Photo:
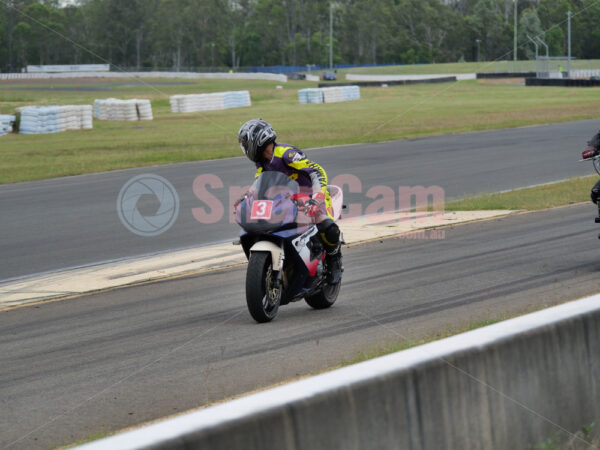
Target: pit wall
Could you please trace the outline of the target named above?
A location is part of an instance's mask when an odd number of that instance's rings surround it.
[[[533,448],[560,434],[565,440],[573,432],[597,422],[600,417],[600,295],[597,295],[334,371],[161,422],[82,446],[86,450],[113,449],[269,449],[476,449]]]

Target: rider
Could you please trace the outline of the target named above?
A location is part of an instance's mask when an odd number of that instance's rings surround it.
[[[325,245],[329,271],[327,281],[332,284],[340,282],[342,272],[340,231],[332,216],[331,198],[327,189],[327,176],[325,170],[318,164],[309,160],[303,152],[296,147],[286,144],[279,144],[275,141],[277,136],[270,124],[259,118],[248,120],[238,131],[238,140],[243,152],[257,166],[256,178],[264,171],[278,171],[297,181],[300,186],[312,189],[311,198],[308,203],[307,215],[314,217],[321,239]]]
[[[589,147],[594,150],[595,154],[600,153],[600,132],[597,132],[588,143]],[[593,187],[591,191],[591,199],[593,203],[597,204],[600,197],[600,179]],[[599,210],[600,212],[600,205]]]

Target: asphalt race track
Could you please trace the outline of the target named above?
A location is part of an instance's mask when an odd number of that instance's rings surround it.
[[[0,186],[0,281],[67,268],[227,240],[237,235],[238,227],[229,221],[229,188],[251,183],[254,170],[248,160],[239,158],[127,170]],[[591,164],[576,163],[587,141],[598,129],[598,120],[584,121],[371,144],[365,144],[308,151],[309,156],[325,167],[331,180],[339,175],[353,175],[360,183],[353,194],[345,187],[346,202],[361,204],[364,209],[370,201],[365,195],[372,186],[386,186],[397,192],[399,186],[442,186],[447,199],[469,194],[497,191],[559,180],[570,177],[594,174]],[[138,236],[127,230],[118,219],[116,200],[122,186],[135,175],[148,173],[158,174],[173,184],[180,198],[179,214],[174,225],[165,233],[152,237]],[[202,182],[217,180],[215,185],[206,189],[223,207],[222,214],[206,205],[207,196],[193,186],[198,176]],[[198,208],[210,216],[201,223],[193,216],[193,208]],[[232,130],[233,141],[236,130]]]
[[[175,413],[326,368],[352,358],[358,352],[390,343],[456,329],[469,323],[489,319],[497,319],[597,293],[600,249],[594,217],[596,208],[590,203],[448,228],[441,234],[426,233],[418,239],[397,238],[346,248],[344,283],[338,302],[329,310],[313,311],[302,302],[283,307],[274,323],[259,325],[253,322],[246,310],[244,296],[244,268],[231,269],[0,312],[0,448],[21,449],[48,448]]]

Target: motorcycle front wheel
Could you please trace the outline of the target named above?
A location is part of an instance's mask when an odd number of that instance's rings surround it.
[[[281,299],[281,288],[274,288],[274,284],[276,275],[272,267],[271,257],[270,253],[264,252],[253,252],[250,257],[247,270],[246,281],[246,297],[248,309],[251,315],[257,322],[262,323],[271,321],[277,314]]]

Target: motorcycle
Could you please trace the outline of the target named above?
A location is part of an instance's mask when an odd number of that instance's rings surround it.
[[[255,180],[249,191],[235,208],[235,220],[242,228],[239,241],[248,260],[246,279],[246,303],[251,316],[259,323],[269,322],[275,318],[280,306],[304,299],[313,309],[323,309],[331,307],[337,299],[342,281],[331,285],[327,281],[328,268],[324,245],[321,241],[314,219],[306,214],[310,194],[303,192],[297,182],[284,174],[274,171],[261,173]],[[333,217],[337,219],[341,214],[343,194],[338,186],[328,186],[333,205]]]
[[[600,150],[598,150],[598,147],[590,145],[582,154],[582,159],[579,161],[592,161],[596,171],[600,176]],[[595,218],[595,223],[600,223],[600,203],[597,202],[600,198],[600,179],[594,186],[591,191],[591,198],[592,202],[598,205],[598,217]],[[600,238],[600,235],[597,237]]]

